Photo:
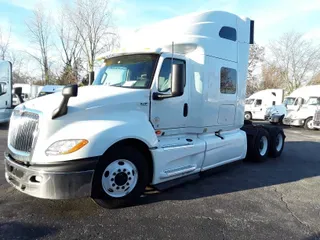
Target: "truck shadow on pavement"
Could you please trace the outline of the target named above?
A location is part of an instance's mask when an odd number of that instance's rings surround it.
[[[0,223],[0,239],[18,239],[27,240],[36,239],[44,237],[47,237],[51,235],[53,235],[59,230],[57,229],[58,228],[41,225],[27,224],[29,223],[23,223],[12,221],[14,222]]]
[[[280,158],[270,159],[262,163],[242,162],[224,167],[218,170],[204,174],[199,180],[189,182],[179,186],[169,189],[158,194],[151,190],[149,195],[141,200],[141,204],[146,204],[168,200],[188,200],[247,190],[298,181],[304,179],[314,177],[320,175],[320,160],[319,156],[320,142],[286,142],[284,150]]]

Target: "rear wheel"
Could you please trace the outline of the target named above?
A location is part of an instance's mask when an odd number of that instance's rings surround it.
[[[148,183],[149,175],[147,165],[147,161],[143,154],[134,148],[129,146],[125,146],[114,149],[100,160],[96,168],[93,181],[92,190],[92,197],[97,204],[103,207],[112,208],[122,207],[134,204],[143,193]]]
[[[254,161],[257,162],[262,162],[266,160],[267,158],[269,146],[269,134],[265,129],[261,128],[258,131],[253,143],[253,137],[251,140],[249,145],[248,146],[248,160]]]
[[[269,152],[269,156],[275,158],[280,156],[283,150],[284,146],[285,136],[282,129],[276,128],[270,130],[270,137]]]
[[[304,128],[308,130],[313,130],[314,128],[313,123],[313,119],[314,118],[310,117],[306,119],[304,124]]]
[[[252,114],[249,112],[245,112],[244,118],[246,119],[244,120],[251,120],[252,118]]]

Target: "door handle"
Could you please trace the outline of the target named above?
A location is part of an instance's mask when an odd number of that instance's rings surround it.
[[[186,102],[184,105],[183,112],[183,116],[186,117],[187,117],[188,113],[188,105]]]

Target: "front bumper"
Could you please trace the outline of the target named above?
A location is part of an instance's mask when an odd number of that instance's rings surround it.
[[[95,166],[98,161],[98,157],[79,160],[75,160],[53,165],[34,165],[28,166],[13,159],[10,154],[6,153],[4,162],[5,166],[5,176],[8,183],[9,183],[17,189],[22,192],[35,197],[49,199],[63,199],[83,197],[91,196],[91,190],[92,182]]]
[[[280,123],[281,121],[281,117],[282,119],[284,115],[277,115],[275,114],[273,115],[268,118],[269,122],[276,123]]]
[[[284,125],[299,126],[303,126],[305,121],[304,119],[298,119],[285,118],[283,119],[283,123]]]

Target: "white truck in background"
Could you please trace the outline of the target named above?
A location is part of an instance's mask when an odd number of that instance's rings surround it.
[[[26,101],[36,98],[43,87],[38,85],[29,84],[15,83],[17,84],[13,84],[13,89],[19,87],[20,87],[22,88],[22,92],[21,96],[25,102]],[[17,105],[19,101],[16,95],[13,96],[13,101],[14,105]]]
[[[12,65],[10,62],[4,61],[0,61],[0,123],[4,123],[9,121],[13,109],[12,100],[12,86],[11,82],[12,74]]]
[[[268,119],[270,123],[275,124],[281,123],[282,125],[283,118],[292,111],[298,111],[301,107],[301,106],[307,102],[310,97],[319,95],[320,89],[320,85],[311,85],[309,86],[304,86],[297,89],[292,92],[289,96],[285,97],[284,102],[280,105],[276,105],[271,107],[267,109],[266,119]]]
[[[306,103],[301,106],[298,110],[287,113],[283,119],[283,124],[286,125],[303,127],[308,130],[312,130],[314,129],[313,118],[316,112],[316,111],[320,105],[320,92],[318,92],[314,95],[309,97],[309,98]]]
[[[105,56],[104,65],[91,86],[78,88],[78,85],[69,85],[62,90],[62,94],[52,94],[31,100],[16,107],[11,117],[8,138],[8,150],[5,154],[5,176],[7,181],[20,191],[35,197],[50,199],[59,199],[85,197],[92,197],[99,205],[112,208],[131,204],[137,201],[148,185],[161,190],[199,177],[201,172],[247,158],[256,161],[264,161],[268,157],[279,157],[283,149],[285,137],[283,131],[277,127],[254,126],[250,121],[244,121],[244,107],[249,50],[249,44],[253,44],[254,22],[247,18],[241,18],[231,13],[218,11],[209,11],[179,17],[161,22],[138,30],[127,48],[118,50]]]
[[[267,90],[262,90],[253,94],[248,98],[245,101],[245,114],[244,116],[245,120],[257,119],[264,120],[265,120],[265,117],[267,109],[272,106],[276,105],[281,104],[283,100],[283,96],[284,92],[283,89],[265,89]]]

